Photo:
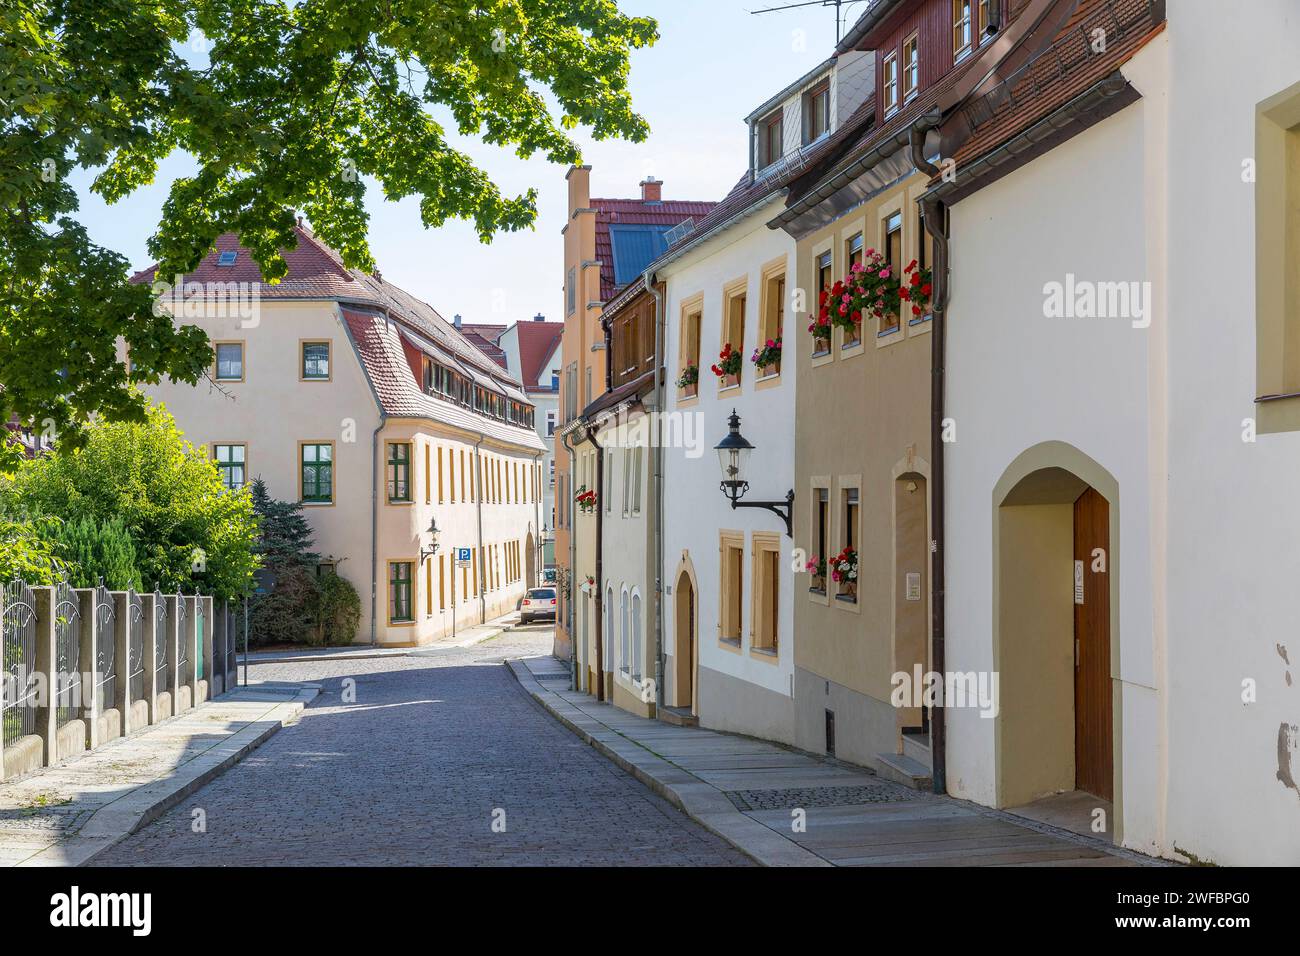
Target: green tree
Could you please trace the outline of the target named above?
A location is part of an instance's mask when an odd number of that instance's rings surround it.
[[[506,197],[468,155],[450,144],[444,124],[489,143],[566,164],[581,158],[569,131],[587,125],[595,138],[645,139],[647,124],[632,108],[627,86],[630,52],[658,39],[654,20],[623,15],[614,0],[386,0],[382,3],[333,0],[7,0],[0,7],[0,375],[0,421],[11,414],[55,428],[63,444],[80,445],[89,416],[143,422],[147,409],[130,382],[198,381],[211,357],[204,333],[154,312],[149,289],[129,284],[125,259],[93,243],[74,217],[79,202],[66,177],[75,167],[97,172],[90,189],[111,204],[155,179],[160,160],[179,149],[194,159],[198,171],[174,181],[149,248],[164,279],[192,271],[222,232],[235,231],[271,282],[286,275],[281,251],[292,246],[298,213],[355,268],[374,268],[366,240],[365,179],[376,180],[389,200],[418,196],[422,224],[434,228],[450,218],[472,219],[481,238],[529,227],[536,220],[536,190]],[[123,338],[135,363],[130,370],[117,356]],[[16,451],[0,448],[7,470],[17,467]]]
[[[314,570],[320,557],[312,550],[313,534],[304,517],[302,503],[282,501],[271,497],[260,477],[250,485],[250,497],[259,526],[259,535],[253,547],[260,564],[273,584],[270,590],[255,596],[250,607],[250,638],[257,644],[313,642],[320,629],[316,625],[322,595]]]
[[[185,440],[166,409],[146,403],[144,423],[94,421],[87,427],[84,448],[60,444],[54,454],[24,462],[5,491],[18,508],[30,514],[52,515],[67,522],[87,515],[102,524],[118,518],[128,531],[135,549],[135,563],[144,586],[168,589],[199,587],[221,599],[247,593],[256,561],[253,549],[257,523],[247,491],[226,491],[214,463]]]
[[[114,516],[101,520],[89,515],[83,515],[63,522],[57,538],[57,551],[67,566],[69,583],[78,588],[94,588],[101,580],[111,590],[142,589],[142,582],[136,563],[135,546],[127,527],[120,517]]]
[[[48,517],[32,519],[25,516],[15,517],[0,511],[0,585],[20,578],[32,586],[54,584],[64,566],[55,553],[54,541],[58,533],[59,520]]]

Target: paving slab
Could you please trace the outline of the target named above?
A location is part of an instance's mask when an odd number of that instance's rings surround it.
[[[986,866],[1057,865],[1104,866],[1160,865],[1164,863],[1054,826],[890,782],[867,770],[773,743],[698,727],[682,727],[633,715],[541,676],[557,674],[553,657],[511,659],[507,664],[522,688],[566,727],[708,829],[762,865],[783,866]]]
[[[304,706],[318,694],[319,686],[312,684],[256,684],[229,692],[173,718],[17,780],[0,784],[0,866],[60,866],[84,864],[154,819],[224,771],[300,714]]]

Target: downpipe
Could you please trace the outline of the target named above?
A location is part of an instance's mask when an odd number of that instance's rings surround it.
[[[663,413],[666,403],[666,386],[663,355],[664,335],[664,303],[662,294],[654,283],[654,276],[648,272],[644,276],[645,288],[655,300],[655,409],[656,415],[655,446],[652,450],[654,465],[655,513],[654,548],[655,552],[654,571],[655,694],[656,718],[661,716],[664,703],[664,680],[665,664],[663,622],[663,544],[664,534],[663,519],[664,505],[663,482]]]

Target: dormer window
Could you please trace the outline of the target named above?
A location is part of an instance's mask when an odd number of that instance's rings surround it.
[[[898,108],[899,84],[898,58],[896,53],[890,52],[883,60],[882,84],[884,113],[888,116]]]
[[[758,159],[757,168],[761,169],[779,160],[784,153],[783,132],[783,109],[778,109],[759,122],[758,134],[759,138],[758,147]]]
[[[958,61],[970,53],[973,47],[972,0],[953,0],[953,42],[954,62]],[[981,15],[987,16],[982,10]]]
[[[918,34],[914,33],[902,42],[902,89],[904,102],[910,101],[917,93],[919,86],[919,57]]]
[[[830,99],[829,80],[823,80],[803,95],[804,137],[804,145],[812,143],[828,132],[830,119]]]

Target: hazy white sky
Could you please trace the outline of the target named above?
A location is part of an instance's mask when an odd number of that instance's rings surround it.
[[[621,0],[625,12],[657,17],[662,38],[654,47],[633,54],[631,84],[635,106],[650,122],[651,133],[646,143],[594,142],[579,134],[585,162],[591,165],[593,196],[636,196],[647,172],[664,181],[664,199],[719,200],[746,167],[744,115],[832,53],[835,36],[834,8],[818,5],[752,17],[748,11],[777,5],[784,0]],[[523,161],[510,152],[453,136],[453,141],[481,164],[508,195],[537,187],[539,214],[534,231],[500,235],[489,245],[480,244],[470,224],[454,222],[438,230],[425,230],[419,220],[418,199],[389,203],[373,183],[367,192],[371,248],[386,278],[426,300],[448,318],[459,312],[467,322],[510,322],[540,313],[558,320],[562,306],[562,229],[567,211],[565,169],[539,158]],[[126,256],[136,268],[149,264],[144,242],[155,229],[170,180],[192,168],[185,157],[176,156],[162,166],[157,182],[110,208],[87,190],[88,174],[75,180],[82,199],[81,217],[95,241]],[[862,0],[845,4],[845,19],[851,23],[865,7]]]

